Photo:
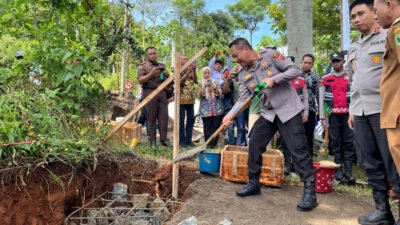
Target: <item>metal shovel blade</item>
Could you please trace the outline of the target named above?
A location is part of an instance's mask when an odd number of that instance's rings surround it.
[[[180,153],[173,161],[173,163],[175,163],[183,160],[192,158],[196,156],[199,153],[206,150],[206,144],[204,144],[191,150]]]

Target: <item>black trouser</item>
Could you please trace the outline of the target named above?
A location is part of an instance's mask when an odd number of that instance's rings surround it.
[[[205,141],[207,141],[211,136],[219,127],[221,123],[221,116],[213,116],[211,117],[202,117],[203,122],[203,126],[204,134]],[[210,148],[214,148],[217,146],[218,138],[220,136],[218,136],[211,141],[207,147]]]
[[[388,147],[386,132],[384,129],[380,129],[380,113],[367,116],[354,116],[354,132],[357,156],[361,166],[365,171],[368,178],[368,182],[373,190],[384,191],[388,191],[388,181],[391,183],[395,190],[396,194],[400,194],[400,180],[395,165]]]
[[[156,122],[158,122],[160,137],[160,141],[164,141],[167,140],[168,118],[168,100],[165,91],[161,91],[152,101],[150,101],[146,107],[147,113],[147,120],[148,124],[147,129],[148,137],[150,142],[156,142]],[[153,90],[151,89],[143,89],[143,95],[145,99]]]
[[[314,181],[314,172],[311,155],[309,153],[307,146],[307,141],[305,135],[304,126],[303,126],[301,114],[300,113],[285,123],[282,123],[276,115],[274,122],[271,122],[267,120],[261,115],[252,128],[250,135],[248,164],[249,172],[249,180],[259,180],[259,176],[261,172],[262,160],[262,153],[264,153],[267,145],[277,131],[281,134],[281,137],[291,153],[296,169],[303,181]]]
[[[137,121],[139,123],[143,125],[144,126],[147,120],[146,115],[147,115],[147,111],[145,106],[144,108],[142,108],[140,115]]]
[[[349,114],[331,114],[329,117],[329,126],[328,130],[329,142],[329,149],[331,153],[332,153],[334,157],[335,163],[340,164],[347,162],[349,163],[351,162],[353,163],[355,159],[355,153],[353,141],[353,131],[349,128],[348,124],[348,120]]]
[[[195,120],[194,113],[194,104],[181,104],[180,107],[180,115],[179,136],[180,144],[184,144],[188,145],[192,143],[192,134]],[[185,118],[186,120],[186,127],[185,124]]]
[[[308,147],[310,153],[312,156],[314,151],[313,149],[314,133],[316,120],[316,116],[315,112],[311,111],[309,111],[308,121],[305,123],[304,124]]]

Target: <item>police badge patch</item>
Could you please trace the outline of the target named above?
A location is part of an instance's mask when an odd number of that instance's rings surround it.
[[[254,90],[256,86],[256,83],[254,82],[249,82],[247,85],[247,86],[250,90]]]

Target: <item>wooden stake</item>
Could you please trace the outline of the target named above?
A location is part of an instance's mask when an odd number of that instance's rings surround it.
[[[134,109],[126,116],[125,116],[123,120],[116,125],[109,133],[107,137],[108,138],[110,137],[117,131],[127,122],[137,113],[153,99],[164,89],[174,80],[174,76],[171,76],[166,80],[156,89],[151,92],[149,96],[148,96]],[[201,50],[186,63],[181,68],[182,71],[186,69],[187,67],[193,63],[207,51],[208,50],[206,47]]]
[[[177,157],[179,153],[179,130],[180,108],[180,86],[181,74],[180,53],[175,53],[175,58],[174,75],[175,79],[174,88],[174,103],[175,107],[174,111],[174,117],[173,138],[173,158]],[[175,200],[178,198],[179,176],[179,164],[174,162],[173,166],[172,179],[172,196]]]

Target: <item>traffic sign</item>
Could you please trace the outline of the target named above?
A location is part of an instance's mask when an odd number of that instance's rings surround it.
[[[133,87],[133,82],[129,80],[127,80],[124,84],[125,89],[132,89]]]

